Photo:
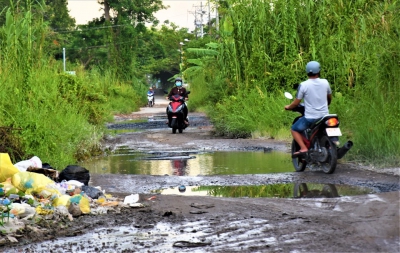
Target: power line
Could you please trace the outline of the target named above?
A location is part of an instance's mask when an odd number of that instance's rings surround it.
[[[89,49],[101,48],[108,47],[112,45],[118,45],[131,43],[133,40],[130,41],[117,43],[113,43],[101,45],[95,46],[81,47],[71,48],[67,48],[65,49],[72,50]]]
[[[124,25],[117,25],[103,26],[91,27],[91,28],[76,30],[68,30],[58,31],[56,31],[60,29],[52,29],[54,32],[59,33],[67,33],[78,32],[94,30],[101,29],[111,28],[115,27],[119,27],[132,26],[132,24],[126,24]]]

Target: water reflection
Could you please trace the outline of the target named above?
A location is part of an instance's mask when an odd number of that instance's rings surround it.
[[[250,186],[197,186],[191,187],[187,186],[185,192],[180,192],[178,188],[179,187],[154,191],[163,194],[171,194],[188,195],[203,196],[226,197],[236,198],[240,197],[259,198],[265,197],[266,198],[331,198],[345,196],[363,195],[366,194],[374,193],[371,189],[362,187],[347,185],[322,184],[308,183],[290,183],[288,184],[278,184]]]
[[[316,189],[309,189],[306,183],[295,183],[293,193],[294,191],[294,198],[331,198],[340,197],[336,187],[334,184],[326,184],[322,185],[322,188]]]
[[[187,176],[187,172],[186,171],[188,164],[188,159],[173,159],[172,161],[171,159],[171,164],[173,171],[173,173],[171,174],[178,176]]]

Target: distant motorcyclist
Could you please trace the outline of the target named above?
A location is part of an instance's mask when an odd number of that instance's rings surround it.
[[[153,97],[153,106],[155,103],[155,96],[154,98],[155,93],[152,87],[149,87],[149,89],[147,93],[147,95],[152,95]]]
[[[179,95],[184,97],[186,102],[188,99],[188,97],[186,89],[183,87],[182,86],[182,78],[178,77],[175,80],[175,87],[172,88],[166,98],[168,101],[170,97],[174,95]],[[188,110],[186,105],[183,109],[184,117],[186,126],[187,125],[189,125],[189,121],[187,117],[188,113]]]
[[[309,127],[315,122],[327,114],[329,114],[328,107],[332,98],[331,93],[332,93],[328,80],[320,78],[320,64],[315,61],[309,61],[306,66],[306,72],[308,76],[308,80],[302,82],[298,88],[298,91],[296,95],[296,99],[289,105],[285,105],[285,110],[291,110],[297,107],[300,103],[302,99],[304,99],[305,109],[304,117],[302,117],[292,125],[291,132],[294,139],[300,147],[299,151],[292,154],[295,156],[301,155],[307,152],[308,150],[302,138],[301,133]]]

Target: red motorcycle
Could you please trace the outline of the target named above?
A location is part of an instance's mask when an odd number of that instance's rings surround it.
[[[166,110],[166,111],[168,118],[168,127],[172,128],[172,133],[175,134],[177,130],[181,133],[182,133],[184,129],[188,126],[185,122],[184,113],[184,109],[186,106],[185,100],[185,96],[189,94],[190,94],[190,90],[183,96],[181,96],[177,94],[169,97],[170,102]]]

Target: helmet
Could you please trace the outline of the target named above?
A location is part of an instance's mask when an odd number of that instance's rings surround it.
[[[177,87],[181,87],[182,85],[182,78],[178,77],[175,79],[175,82]]]
[[[306,68],[306,72],[308,75],[311,74],[316,74],[320,73],[320,64],[316,61],[311,61],[307,63]]]
[[[150,87],[149,86],[149,90],[152,90],[154,88]]]

